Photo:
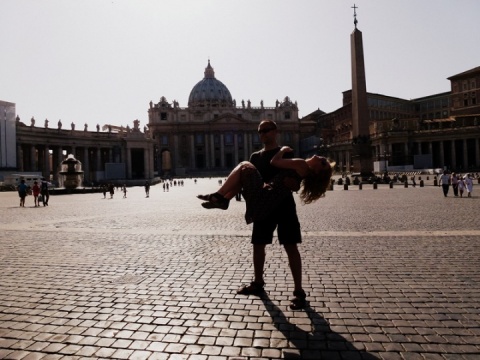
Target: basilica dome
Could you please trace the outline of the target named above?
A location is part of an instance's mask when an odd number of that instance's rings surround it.
[[[210,64],[209,60],[204,74],[204,79],[198,82],[193,88],[189,96],[188,105],[190,107],[200,106],[227,107],[233,106],[232,97],[227,87],[220,81],[215,78],[214,71]]]

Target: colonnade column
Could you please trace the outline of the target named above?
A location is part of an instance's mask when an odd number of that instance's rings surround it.
[[[90,177],[89,158],[89,151],[88,147],[85,147],[84,150],[83,160],[84,160],[82,165],[84,173],[84,181],[90,181]]]
[[[38,170],[36,168],[36,149],[34,145],[33,144],[30,148],[30,171],[34,171]]]
[[[127,166],[127,179],[132,179],[132,171],[131,154],[131,149],[127,146],[126,152]]]
[[[421,142],[417,142],[417,151],[418,155],[422,155],[422,144]]]
[[[97,172],[102,170],[101,163],[101,148],[98,147],[95,149],[96,153],[96,164],[95,169]]]
[[[150,152],[148,148],[144,148],[144,176],[146,179],[150,179],[151,177],[150,155]]]
[[[21,145],[17,145],[17,166],[20,172],[23,172],[24,170],[24,162],[23,153],[23,149]]]
[[[50,159],[49,146],[47,145],[45,146],[44,159],[44,169],[43,176],[48,180],[50,180]]]

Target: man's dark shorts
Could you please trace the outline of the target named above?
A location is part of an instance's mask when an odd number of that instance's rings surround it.
[[[276,227],[279,241],[280,244],[284,245],[302,243],[300,225],[298,218],[294,201],[293,198],[287,200],[287,202],[279,207],[279,212],[274,214],[267,220],[254,222],[252,234],[252,244],[271,244],[273,240],[273,235]]]

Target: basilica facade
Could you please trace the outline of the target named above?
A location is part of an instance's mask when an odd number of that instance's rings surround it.
[[[151,102],[148,112],[149,120],[148,126],[155,143],[157,157],[156,166],[160,174],[189,175],[223,175],[234,167],[238,162],[249,159],[251,153],[263,148],[256,130],[261,120],[268,119],[275,121],[279,129],[279,142],[295,149],[296,155],[300,156],[299,144],[301,139],[315,133],[315,123],[308,119],[303,120],[298,117],[298,105],[287,96],[268,106],[261,101],[256,106],[249,100],[237,103],[226,86],[215,77],[214,69],[208,61],[203,78],[191,89],[187,107],[180,107],[177,101],[170,102],[163,95],[158,103]]]

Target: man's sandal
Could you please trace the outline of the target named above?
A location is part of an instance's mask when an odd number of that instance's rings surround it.
[[[297,290],[293,292],[294,297],[291,301],[290,306],[289,306],[291,310],[296,310],[303,309],[307,306],[306,295],[305,291],[303,290]]]
[[[260,295],[264,293],[264,289],[265,283],[252,282],[248,285],[244,285],[240,287],[237,291],[237,294],[242,295]]]

